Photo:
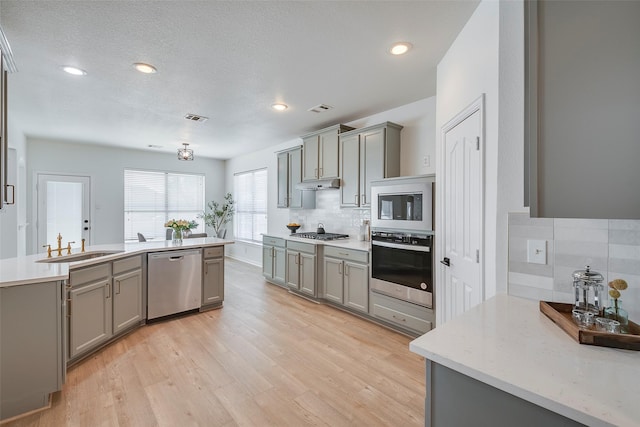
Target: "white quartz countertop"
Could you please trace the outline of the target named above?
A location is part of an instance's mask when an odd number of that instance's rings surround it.
[[[318,245],[333,246],[354,249],[354,250],[369,251],[371,246],[371,241],[360,241],[353,238],[330,240],[321,240],[298,237],[293,234],[285,233],[262,233],[265,236],[280,238],[287,240],[308,243]]]
[[[410,350],[430,360],[540,406],[590,426],[640,426],[640,352],[579,344],[539,311],[539,302],[500,294],[416,339],[410,343]]]
[[[171,240],[164,240],[87,246],[84,250],[88,253],[95,252],[112,251],[116,253],[81,261],[73,261],[73,255],[80,254],[80,249],[72,249],[72,255],[67,258],[69,262],[50,263],[38,262],[47,259],[46,253],[0,260],[0,287],[4,287],[68,279],[70,269],[83,267],[89,265],[106,261],[110,261],[129,256],[152,252],[219,246],[235,243],[231,240],[226,240],[213,237],[202,238],[184,239],[182,245],[174,245]],[[67,252],[65,248],[61,257],[56,257],[56,250],[53,251],[52,260],[64,260]]]

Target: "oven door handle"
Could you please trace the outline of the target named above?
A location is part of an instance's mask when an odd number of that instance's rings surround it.
[[[430,252],[430,246],[417,246],[405,244],[391,243],[390,242],[372,241],[372,245],[376,246],[380,246],[390,248],[408,250],[412,251],[425,252]]]

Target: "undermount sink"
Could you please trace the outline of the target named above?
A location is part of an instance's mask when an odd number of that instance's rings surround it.
[[[124,252],[121,250],[116,250],[112,251],[94,251],[68,255],[64,255],[59,257],[48,258],[36,261],[42,263],[53,263],[72,262],[79,261],[96,258],[100,257],[119,253]]]

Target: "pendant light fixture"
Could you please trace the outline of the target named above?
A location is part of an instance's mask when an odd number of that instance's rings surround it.
[[[177,154],[178,152],[178,159],[184,161],[190,161],[194,160],[194,157],[193,150],[188,148],[189,143],[181,143],[185,146],[183,148],[179,148]]]

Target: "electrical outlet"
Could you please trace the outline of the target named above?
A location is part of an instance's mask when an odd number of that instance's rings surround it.
[[[423,157],[423,166],[428,167],[430,167],[430,156],[428,155]]]
[[[546,264],[546,240],[527,240],[527,262],[531,263],[542,264]]]

